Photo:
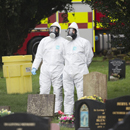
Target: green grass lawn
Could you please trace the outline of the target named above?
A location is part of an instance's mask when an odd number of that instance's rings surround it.
[[[27,110],[27,101],[28,93],[24,94],[7,94],[6,85],[6,80],[7,79],[3,78],[3,71],[0,67],[0,106],[10,106],[12,112],[26,112]],[[110,99],[126,95],[130,95],[130,65],[126,65],[126,78],[118,81],[107,81],[107,99]],[[89,71],[92,72],[99,72],[107,75],[108,77],[108,60],[103,61],[103,57],[94,57],[92,62],[89,68]],[[37,74],[33,76],[32,77],[32,86],[33,90],[32,94],[39,94],[39,71],[37,71]],[[59,121],[55,118],[53,118],[52,122],[57,122]],[[75,92],[75,100],[77,100],[76,91]],[[66,130],[69,128],[61,128],[61,130]],[[52,92],[54,90],[51,90],[51,94]],[[70,128],[71,130],[73,129],[71,128]]]

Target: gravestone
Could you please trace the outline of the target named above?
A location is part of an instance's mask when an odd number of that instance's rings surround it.
[[[114,127],[107,130],[130,130],[130,112],[128,112],[128,113],[124,118],[123,120],[116,123],[116,125],[114,125]]]
[[[55,100],[55,95],[53,94],[29,94],[28,97],[27,108],[27,112],[33,114],[37,115],[38,116],[48,117],[52,117],[54,116]]]
[[[113,99],[106,100],[106,104],[105,102],[106,106],[106,128],[108,129],[113,128],[115,124],[119,121],[122,121],[125,116],[130,110],[130,96],[124,96],[120,97]]]
[[[34,114],[20,113],[17,113],[13,114],[6,116],[0,118],[0,130],[50,130],[50,120],[47,118],[45,118],[33,115]]]
[[[107,75],[105,74],[103,74],[99,72],[92,72],[83,76],[83,96],[91,96],[96,95],[100,97],[102,97],[103,101],[105,99],[107,99]]]
[[[125,61],[120,59],[113,59],[115,60],[110,60],[109,63],[109,71],[108,80],[110,81],[114,81],[120,79],[125,78]]]
[[[51,123],[51,129],[49,130],[60,130],[60,128],[59,124],[55,123]]]
[[[0,112],[3,108],[5,111],[5,109],[9,111],[10,110],[10,106],[0,106]]]
[[[82,99],[84,100],[79,100],[75,102],[75,110],[74,114],[75,118],[75,130],[105,130],[106,121],[105,110],[105,104],[95,100],[87,99]]]

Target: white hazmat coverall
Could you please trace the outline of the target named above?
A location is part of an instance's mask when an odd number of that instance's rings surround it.
[[[63,79],[62,80],[63,74],[64,61],[63,54],[63,42],[67,39],[65,39],[60,36],[56,37],[57,38],[52,38],[50,36],[43,38],[40,42],[38,47],[35,59],[33,63],[32,68],[36,68],[36,70],[37,70],[41,62],[40,75],[39,79],[40,87],[40,94],[48,94],[50,93],[51,85],[53,86],[53,95],[54,93],[56,97],[55,100],[55,113],[57,113],[60,109],[61,111],[62,105],[62,101],[63,101],[62,97],[62,93]],[[56,22],[51,25],[52,26],[57,26],[59,29],[59,36],[61,32],[61,28],[58,22]]]
[[[83,95],[83,75],[89,73],[88,68],[88,67],[92,60],[93,56],[92,46],[91,45],[89,41],[79,36],[79,32],[77,24],[74,22],[68,27],[71,28],[75,28],[77,31],[77,36],[74,40],[70,41],[66,40],[68,41],[64,44],[64,49],[63,53],[65,58],[65,65],[63,73],[63,79],[64,97],[64,113],[69,115],[73,114],[74,100],[74,87],[75,85],[77,92],[77,96],[79,100]]]

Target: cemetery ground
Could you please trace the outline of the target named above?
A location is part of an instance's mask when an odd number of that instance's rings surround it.
[[[1,67],[0,70],[0,106],[10,106],[10,110],[15,113],[19,112],[22,113],[26,112],[27,110],[27,102],[28,94],[39,94],[39,74],[40,74],[39,70],[38,70],[36,75],[32,76],[32,87],[33,91],[32,93],[20,94],[7,94],[6,85],[6,80],[7,79],[3,78],[3,71]],[[122,96],[126,95],[130,95],[130,65],[127,65],[126,63],[126,72],[125,79],[121,79],[117,81],[107,81],[107,99],[111,99]],[[99,72],[107,75],[108,78],[108,68],[109,60],[103,60],[103,57],[94,57],[92,62],[89,68],[89,72]],[[56,117],[55,116],[52,120],[53,123],[58,123],[58,121]],[[59,129],[63,130],[67,130],[68,128],[66,128],[62,127]],[[75,102],[77,99],[76,94],[76,90],[75,93]],[[51,90],[51,95],[53,91],[53,87]],[[69,129],[73,130],[75,128],[70,128]],[[63,109],[62,107],[62,111],[64,111]]]

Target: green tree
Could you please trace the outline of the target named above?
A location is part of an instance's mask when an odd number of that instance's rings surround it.
[[[64,10],[66,12],[72,10],[71,1],[72,0],[0,0],[0,57],[8,55],[12,55],[13,53],[17,51],[18,47],[20,47],[24,41],[24,39],[30,31],[30,30],[28,29],[33,28],[38,24],[40,24],[40,22],[39,21],[44,18],[51,16],[54,13],[59,10],[60,11]],[[1,62],[1,58],[0,60]]]
[[[92,9],[95,9],[103,14],[104,14],[104,16],[101,20],[100,22],[101,22],[104,28],[106,28],[110,29],[110,33],[116,35],[120,34],[124,34],[125,38],[120,38],[120,36],[118,36],[117,40],[113,41],[112,44],[113,46],[114,44],[116,45],[120,43],[125,47],[126,51],[129,51],[130,49],[130,17],[130,0],[82,0],[83,2],[84,3],[90,5]]]

